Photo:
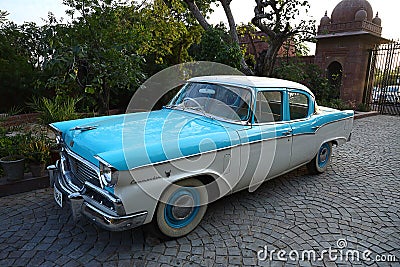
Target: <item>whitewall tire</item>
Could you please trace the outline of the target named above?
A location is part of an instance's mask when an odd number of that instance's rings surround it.
[[[308,169],[311,174],[320,174],[324,172],[325,172],[331,161],[332,153],[332,145],[331,141],[326,143],[322,144],[318,151],[317,155],[313,158],[313,160],[308,163],[307,166]]]
[[[163,236],[170,238],[178,238],[186,235],[195,229],[202,219],[207,209],[207,205],[208,197],[207,190],[202,182],[196,179],[186,179],[179,182],[168,187],[164,192],[161,199],[158,204],[155,216],[155,225]]]

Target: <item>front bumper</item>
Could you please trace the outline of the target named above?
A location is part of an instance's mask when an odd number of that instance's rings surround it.
[[[83,216],[89,219],[90,221],[104,229],[111,231],[121,231],[131,229],[143,225],[148,213],[147,211],[143,211],[132,214],[126,215],[123,205],[121,200],[107,191],[94,185],[89,182],[85,182],[84,187],[80,189],[75,186],[71,181],[70,172],[63,172],[59,166],[60,162],[56,164],[48,167],[50,179],[50,185],[55,186],[60,193],[61,191],[63,202],[63,207],[66,206],[70,208],[73,218],[76,221]]]

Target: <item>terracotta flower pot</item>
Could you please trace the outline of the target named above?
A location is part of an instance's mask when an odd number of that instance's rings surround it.
[[[0,162],[3,168],[5,174],[7,178],[7,181],[16,181],[21,180],[24,178],[24,174],[25,160],[22,156],[8,156],[0,159]]]

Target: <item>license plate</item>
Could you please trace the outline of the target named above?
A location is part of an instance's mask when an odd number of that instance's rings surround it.
[[[62,193],[58,190],[56,186],[54,186],[54,198],[57,204],[61,207],[62,207],[62,197],[63,199]]]

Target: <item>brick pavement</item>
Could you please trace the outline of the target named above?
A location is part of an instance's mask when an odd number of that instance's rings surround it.
[[[229,196],[210,205],[207,214],[198,228],[186,237],[162,243],[157,242],[144,228],[118,233],[104,231],[83,220],[75,224],[69,214],[57,207],[53,200],[52,190],[48,189],[0,198],[0,266],[185,266],[225,266],[229,265],[246,266],[256,265],[271,266],[378,266],[400,266],[400,135],[400,117],[376,116],[355,121],[352,141],[334,150],[332,163],[327,172],[319,176],[311,176],[302,168],[263,184],[254,194],[245,191]],[[268,251],[282,249],[288,253],[293,250],[315,250],[320,258],[322,249],[336,248],[339,239],[345,239],[348,245],[343,249],[360,251],[371,250],[371,259],[379,255],[396,257],[397,262],[332,261],[325,255],[321,261],[312,259],[280,261],[275,260],[257,261],[257,252],[267,245]]]

